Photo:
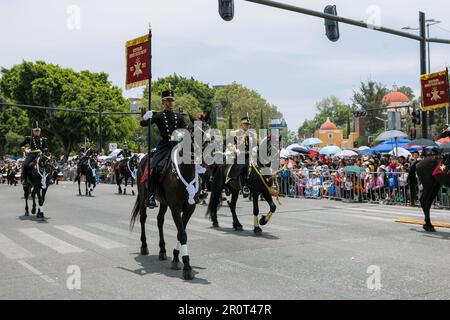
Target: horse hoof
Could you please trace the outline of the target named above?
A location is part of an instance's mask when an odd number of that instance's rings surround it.
[[[261,234],[262,233],[262,229],[259,227],[254,227],[254,233],[257,234]]]
[[[29,216],[29,213],[27,212],[25,212],[24,216]]]
[[[135,194],[135,192],[133,190],[132,193],[133,197]]]
[[[213,228],[219,228],[219,226],[218,222],[213,222],[213,226],[212,224]]]
[[[240,224],[233,224],[233,227],[235,231],[243,231],[243,226]]]
[[[122,195],[122,191],[120,189],[118,193],[120,195]]]
[[[123,193],[123,195],[124,195],[128,194],[126,192],[126,189]]]
[[[429,224],[430,225],[425,224],[424,226],[423,224],[423,229],[428,232],[436,232],[436,231],[433,225]]]
[[[260,219],[259,222],[260,225],[266,225],[267,223],[266,218],[267,217],[263,215]]]
[[[149,253],[148,247],[141,247],[140,252],[141,255],[148,255]]]
[[[173,270],[180,270],[179,262],[176,262],[172,261],[171,268]]]
[[[194,278],[194,274],[192,269],[190,270],[183,270],[183,276],[184,280],[193,280]]]
[[[36,210],[34,207],[31,211],[31,212],[33,215],[36,214]]]
[[[168,259],[167,258],[166,252],[160,252],[159,255],[159,259],[160,261],[164,261]]]

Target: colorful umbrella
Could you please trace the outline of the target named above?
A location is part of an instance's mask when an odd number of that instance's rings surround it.
[[[336,146],[327,146],[325,147],[320,149],[319,152],[321,154],[326,155],[328,156],[333,155],[342,151],[341,148],[340,148]]]
[[[322,144],[323,142],[323,141],[317,138],[309,138],[305,140],[300,144],[303,146],[309,146],[313,145]]]
[[[343,150],[335,155],[335,156],[340,157],[349,157],[358,156],[358,153],[354,152],[356,151],[345,149],[347,150]]]
[[[438,143],[450,143],[450,137],[444,137],[446,138],[442,138],[436,141]]]

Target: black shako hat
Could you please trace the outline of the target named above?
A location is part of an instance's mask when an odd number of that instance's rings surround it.
[[[250,120],[248,116],[245,116],[241,118],[241,123],[245,123],[250,124]]]
[[[171,90],[166,90],[162,92],[161,96],[162,100],[169,99],[175,100],[173,91],[170,89]]]

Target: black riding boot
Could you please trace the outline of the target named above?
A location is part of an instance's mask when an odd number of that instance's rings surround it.
[[[149,197],[147,207],[151,209],[152,209],[158,206],[157,205],[155,199],[156,184],[158,176],[156,167],[154,168],[152,173],[149,178],[150,180]]]

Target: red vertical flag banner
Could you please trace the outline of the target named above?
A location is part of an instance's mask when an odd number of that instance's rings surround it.
[[[449,106],[449,90],[448,69],[440,72],[429,74],[422,75],[421,78],[422,97],[423,109],[425,111],[441,108]]]
[[[149,83],[150,75],[149,65],[148,64],[150,60],[149,43],[150,39],[150,35],[146,35],[127,42],[125,46],[126,48],[126,90],[141,86],[145,86]]]

